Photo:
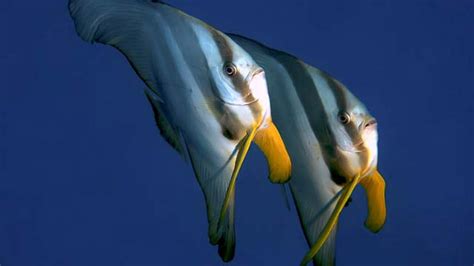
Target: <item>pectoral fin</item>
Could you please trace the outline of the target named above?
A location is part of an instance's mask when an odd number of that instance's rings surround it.
[[[291,172],[291,162],[290,158],[283,141],[276,127],[272,121],[269,126],[265,128],[259,129],[255,136],[254,141],[266,157],[269,171],[269,178],[272,183],[283,183],[287,182],[290,178]]]
[[[365,226],[371,231],[375,233],[381,230],[385,222],[386,218],[385,191],[385,182],[382,176],[378,171],[374,171],[372,175],[366,177],[361,180],[360,183],[365,190],[367,198],[368,212],[367,217],[365,222]]]

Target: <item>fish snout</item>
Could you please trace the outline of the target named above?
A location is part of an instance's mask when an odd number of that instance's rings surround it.
[[[256,76],[260,74],[264,74],[264,72],[263,68],[259,67],[257,68],[251,73],[251,77],[250,78],[252,79]]]
[[[254,112],[258,113],[256,121],[263,127],[267,127],[271,120],[271,110],[267,84],[264,69],[259,67],[250,73],[247,78],[250,91],[253,97],[257,101],[253,104]]]
[[[377,120],[375,118],[371,118],[369,119],[364,123],[363,128],[376,127],[377,125]]]
[[[247,81],[250,91],[256,101],[268,101],[269,103],[269,98],[268,93],[267,84],[264,70],[262,68],[258,68],[248,74]]]

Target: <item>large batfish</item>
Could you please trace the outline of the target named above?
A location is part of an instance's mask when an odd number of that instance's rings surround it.
[[[229,36],[250,54],[265,70],[272,108],[272,119],[278,127],[292,160],[293,167],[290,187],[307,241],[312,248],[301,262],[302,266],[312,261],[317,265],[334,265],[335,247],[335,227],[339,215],[357,184],[361,184],[365,188],[368,204],[368,215],[364,225],[373,232],[377,232],[383,227],[386,215],[385,198],[385,183],[377,168],[377,123],[364,106],[345,86],[327,74],[284,52],[272,49],[245,37],[230,34]]]
[[[224,34],[201,21],[159,1],[151,0],[69,0],[69,9],[78,34],[87,42],[107,44],[116,48],[125,55],[132,67],[147,86],[146,94],[153,108],[157,124],[164,138],[191,163],[206,200],[210,242],[215,245],[219,245],[219,253],[224,261],[230,261],[234,255],[235,244],[234,221],[234,194],[235,180],[252,140],[258,145],[265,155],[268,163],[270,180],[275,183],[283,183],[289,179],[291,168],[290,159],[278,131],[272,122],[270,106],[265,76],[264,72],[245,51]]]

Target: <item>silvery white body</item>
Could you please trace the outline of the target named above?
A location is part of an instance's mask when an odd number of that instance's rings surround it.
[[[125,55],[137,73],[150,89],[147,94],[152,105],[162,134],[181,154],[191,162],[206,199],[209,224],[209,236],[212,244],[219,244],[219,252],[225,261],[232,259],[234,251],[233,199],[224,223],[218,224],[219,214],[234,166],[236,149],[239,142],[245,135],[247,129],[270,116],[270,109],[264,73],[247,53],[226,36],[204,23],[174,8],[156,1],[134,0],[71,0],[69,7],[79,35],[86,41],[107,44],[115,47]],[[223,65],[228,60],[232,61],[242,78],[241,82],[246,90],[239,90],[222,71]],[[231,137],[222,135],[224,130],[230,131]]]
[[[354,122],[358,124],[359,128],[364,127],[371,118],[363,104],[359,101],[342,85],[331,77],[321,71],[302,62],[296,58],[283,52],[269,48],[254,41],[238,35],[228,35],[250,54],[255,61],[265,69],[272,110],[272,119],[278,127],[292,160],[292,178],[289,184],[306,238],[310,246],[317,240],[324,226],[335,207],[339,193],[342,188],[341,184],[337,184],[334,179],[335,172],[330,165],[331,157],[327,153],[333,153],[344,159],[344,166],[354,172],[364,168],[368,169],[377,164],[377,133],[376,129],[369,128],[353,138],[339,125],[338,119],[333,119],[341,108],[338,98],[344,97],[346,107],[354,116]],[[318,265],[334,265],[334,259],[336,230],[333,230],[330,236],[314,259],[314,263]],[[360,154],[353,142],[357,138],[364,140],[363,145],[372,152],[364,160],[360,160]]]

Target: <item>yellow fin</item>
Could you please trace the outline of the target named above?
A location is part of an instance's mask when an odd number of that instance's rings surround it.
[[[290,158],[283,141],[280,135],[278,130],[273,122],[270,122],[269,126],[258,130],[255,136],[254,141],[258,146],[265,156],[267,160],[269,174],[269,178],[272,183],[283,183],[287,182],[290,178],[291,172],[291,162]]]
[[[343,191],[331,215],[322,231],[319,236],[315,244],[311,248],[310,250],[305,256],[300,264],[301,266],[306,265],[311,262],[325,242],[329,236],[332,230],[335,226],[338,220],[339,216],[351,195],[359,181],[360,177],[361,176],[357,176],[343,188]]]
[[[365,190],[367,198],[368,212],[367,217],[365,222],[365,226],[371,231],[375,233],[381,230],[385,222],[386,218],[385,191],[385,182],[382,176],[377,170],[373,174],[362,179],[361,179],[360,183]]]

